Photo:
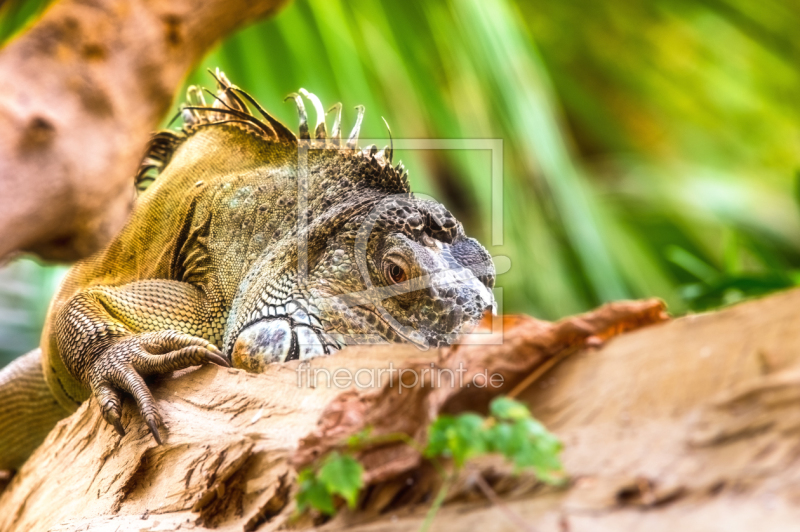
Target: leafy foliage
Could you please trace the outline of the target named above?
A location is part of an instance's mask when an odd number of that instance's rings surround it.
[[[428,427],[428,443],[420,452],[438,466],[438,458],[452,458],[456,470],[462,469],[468,459],[488,453],[498,453],[514,464],[518,471],[529,468],[544,482],[559,485],[564,479],[559,455],[562,449],[560,441],[533,418],[525,404],[503,396],[494,399],[490,404],[490,417],[485,417],[472,413],[464,413],[456,416],[441,415]],[[351,508],[355,507],[359,492],[363,485],[363,468],[351,453],[364,446],[380,440],[369,435],[371,430],[367,429],[347,439],[347,452],[334,451],[327,455],[318,468],[310,467],[300,471],[298,479],[299,490],[296,496],[298,513],[312,508],[326,515],[333,515],[336,511],[334,497],[338,495],[344,499]],[[447,477],[432,509],[430,520],[443,500],[449,481]],[[403,441],[410,445],[415,445],[414,441],[401,435],[389,435],[379,441]]]
[[[430,427],[428,445],[425,450],[425,456],[431,458],[443,456],[452,458],[456,467],[460,469],[468,459],[486,453],[498,453],[514,464],[518,470],[531,467],[538,477],[546,482],[557,483],[562,479],[559,455],[562,448],[560,441],[533,418],[525,405],[515,400],[505,397],[497,397],[490,405],[491,416],[487,418],[471,413],[466,413],[456,416],[440,415]]]
[[[358,493],[363,484],[363,468],[360,463],[350,456],[333,453],[325,462],[319,472],[318,479],[330,493],[342,496],[351,508],[355,506]]]
[[[335,513],[335,508],[332,494],[328,489],[317,477],[314,471],[310,469],[305,469],[298,475],[298,491],[296,497],[298,512],[304,512],[309,508],[313,508],[327,515],[331,515]]]
[[[298,478],[297,508],[300,513],[309,508],[313,508],[327,515],[335,514],[334,496],[341,496],[351,508],[355,506],[359,492],[363,485],[363,466],[351,455],[332,452],[326,457],[318,471],[308,468],[301,471]]]
[[[33,22],[35,18],[42,13],[49,4],[51,0],[6,0],[0,3],[0,44],[7,40],[19,32],[24,30],[27,26]]]
[[[429,441],[425,453],[425,457],[447,456],[452,458],[457,468],[461,468],[467,459],[486,452],[486,442],[484,436],[484,419],[476,414],[467,413],[456,416],[440,415],[430,427]]]

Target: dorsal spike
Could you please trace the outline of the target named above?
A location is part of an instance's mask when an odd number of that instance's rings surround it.
[[[302,96],[311,101],[316,113],[316,122],[314,130],[315,138],[317,139],[324,140],[327,136],[324,108],[321,102],[317,96],[309,92],[302,87],[299,91]]]
[[[263,118],[267,120],[274,131],[280,140],[284,140],[292,142],[296,142],[298,137],[287,127],[268,113],[254,98],[247,93],[235,87],[231,89],[247,101],[256,108]]]
[[[224,92],[225,99],[231,107],[239,110],[248,114],[250,114],[250,111],[247,107],[244,101],[240,99],[238,95],[233,91],[233,85]]]
[[[336,114],[334,118],[331,135],[330,138],[335,146],[339,146],[341,139],[341,126],[342,106],[341,102],[340,102],[333,105],[328,111],[329,113],[335,110]]]
[[[214,77],[218,83],[220,90],[224,90],[232,85],[223,71],[221,71],[219,67],[215,67],[215,73]]]
[[[389,136],[390,143],[388,147],[384,148],[385,157],[391,165],[393,157],[393,139],[392,135],[391,130],[387,121],[384,117],[381,117],[385,125],[386,125]]]
[[[177,146],[182,141],[182,135],[171,131],[162,131],[153,135],[148,145],[146,153],[142,161],[134,181],[135,186],[139,192],[143,192],[151,182],[157,178],[157,174],[167,165],[173,154]]]
[[[186,101],[187,99],[186,105],[194,107],[207,107],[202,88],[193,85],[187,88]],[[185,124],[190,126],[198,123],[202,121],[200,113],[195,110],[190,109],[186,109],[184,104],[181,114]]]
[[[363,105],[359,105],[354,108],[357,110],[357,115],[356,122],[348,138],[346,146],[351,149],[356,149],[361,126],[363,119],[365,111],[365,107]]]
[[[391,148],[388,145],[376,153],[376,158],[382,161],[386,167],[391,167],[391,152],[392,152]]]
[[[196,107],[184,106],[184,110],[187,110],[202,113],[209,113],[210,111],[211,116],[205,117],[202,123],[211,125],[222,123],[223,120],[228,123],[241,123],[248,124],[258,129],[268,137],[274,137],[275,133],[269,125],[262,122],[250,114],[225,106],[223,101],[223,105],[216,107]],[[227,121],[224,117],[235,117]]]
[[[180,114],[185,126],[192,126],[200,122],[200,118],[199,114],[194,110],[185,107],[181,107]]]
[[[297,107],[299,118],[299,126],[298,130],[300,139],[306,140],[310,139],[306,111],[302,99],[298,93],[291,93],[286,97],[284,101],[291,99],[293,99]]]
[[[249,114],[249,110],[244,102],[238,96],[234,91],[237,87],[231,83],[224,73],[217,67],[214,73],[209,70],[210,75],[214,78],[217,83],[218,89],[217,94],[210,93],[215,99],[213,106],[218,108],[223,106],[240,111],[244,112]]]
[[[205,99],[203,91],[201,87],[194,85],[188,87],[187,92],[187,103],[192,106],[203,107],[207,107],[207,103]]]

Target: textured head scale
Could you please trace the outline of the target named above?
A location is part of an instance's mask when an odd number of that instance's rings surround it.
[[[237,355],[248,360],[261,357],[264,363],[321,355],[351,343],[383,341],[410,341],[421,347],[445,345],[476,324],[487,310],[493,310],[494,267],[487,251],[475,240],[466,236],[459,221],[439,202],[420,199],[411,194],[406,170],[401,163],[393,167],[393,141],[381,151],[374,145],[361,149],[357,144],[365,109],[359,105],[354,127],[342,146],[340,102],[326,112],[318,97],[302,89],[286,97],[296,105],[299,121],[297,135],[264,110],[253,98],[229,82],[219,70],[214,75],[219,87],[210,106],[201,90],[191,86],[181,113],[184,123],[182,132],[163,132],[154,136],[136,183],[144,186],[152,171],[165,167],[177,145],[204,129],[222,126],[239,128],[263,142],[265,149],[287,152],[308,148],[308,209],[299,212],[299,181],[290,182],[281,199],[265,216],[279,216],[277,230],[265,241],[260,258],[248,265],[232,305],[225,337],[225,350],[237,364]],[[310,102],[317,120],[311,129],[305,102]],[[271,169],[265,170],[257,189],[273,180]],[[325,119],[330,112],[334,114],[330,135]],[[290,172],[299,172],[298,163],[287,160]],[[305,242],[304,259],[298,251],[300,240]],[[305,259],[306,273],[300,273]]]

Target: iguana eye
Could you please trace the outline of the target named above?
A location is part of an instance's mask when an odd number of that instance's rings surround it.
[[[404,269],[399,265],[390,261],[386,261],[384,268],[384,272],[388,281],[392,283],[397,284],[407,281],[407,275]]]

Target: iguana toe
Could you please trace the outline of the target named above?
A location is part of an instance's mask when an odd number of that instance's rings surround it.
[[[125,431],[121,422],[121,396],[119,391],[106,382],[101,382],[94,391],[96,397],[104,419],[112,426],[120,436],[125,436]]]
[[[93,391],[98,400],[104,418],[121,435],[125,434],[121,421],[121,397],[120,390],[132,395],[155,440],[160,444],[162,440],[158,429],[163,423],[159,410],[143,376],[166,373],[210,362],[226,367],[231,366],[217,348],[201,338],[170,330],[151,333],[136,334],[116,340],[99,358],[97,362],[89,371]]]

